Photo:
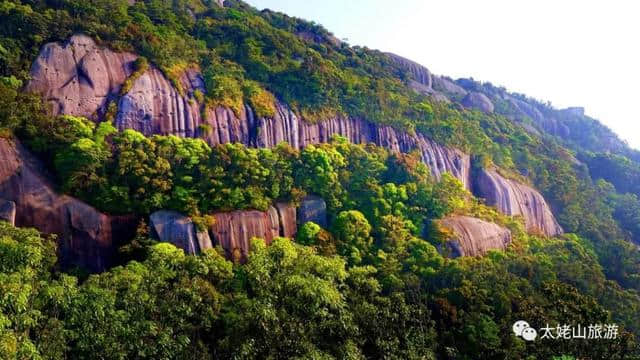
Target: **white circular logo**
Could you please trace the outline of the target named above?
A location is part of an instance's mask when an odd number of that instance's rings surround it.
[[[519,320],[514,323],[512,327],[514,334],[519,337],[522,336],[523,331],[528,328],[530,328],[530,326],[527,322],[523,320]]]
[[[522,332],[522,338],[527,341],[533,341],[536,339],[537,335],[537,331],[534,329],[530,327],[525,329]]]

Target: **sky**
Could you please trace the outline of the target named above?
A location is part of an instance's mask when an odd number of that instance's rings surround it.
[[[564,0],[443,0],[437,1],[415,0],[246,0],[257,9],[267,8],[319,23],[341,39],[346,39],[350,45],[359,45],[404,56],[425,66],[434,73],[455,78],[468,77],[506,87],[510,91],[519,92],[543,101],[549,101],[556,107],[583,106],[588,115],[600,120],[636,149],[640,149],[640,115],[636,109],[640,103],[637,87],[640,83],[640,2],[633,0],[584,1]]]

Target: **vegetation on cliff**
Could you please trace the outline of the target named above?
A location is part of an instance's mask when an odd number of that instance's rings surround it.
[[[269,11],[260,12],[237,0],[227,0],[225,9],[208,0],[86,1],[0,1],[0,136],[20,136],[45,162],[56,177],[61,190],[110,213],[147,215],[158,209],[174,209],[199,218],[219,210],[264,209],[277,200],[297,202],[305,193],[319,195],[327,202],[331,224],[326,230],[311,222],[301,226],[296,239],[278,239],[269,248],[257,239],[245,265],[233,264],[211,249],[200,256],[185,256],[179,249],[147,239],[143,231],[135,241],[144,251],[122,253],[129,262],[102,274],[77,277],[57,269],[54,240],[0,223],[0,358],[457,358],[547,358],[559,354],[596,358],[619,358],[639,354],[634,337],[640,335],[640,254],[630,240],[640,241],[640,166],[631,151],[609,151],[590,141],[601,127],[576,120],[570,141],[533,133],[508,118],[508,104],[495,101],[498,115],[466,110],[457,104],[440,103],[407,87],[410,75],[381,52],[342,44],[321,26]],[[246,103],[260,116],[273,116],[276,97],[313,122],[341,113],[425,135],[441,143],[473,153],[475,166],[498,165],[504,174],[536,186],[551,204],[568,235],[551,239],[524,233],[521,220],[509,218],[480,203],[447,173],[436,182],[415,154],[392,154],[377,146],[347,144],[343,138],[297,151],[284,144],[272,149],[251,149],[235,143],[211,147],[201,140],[164,136],[146,137],[130,129],[119,133],[108,120],[98,124],[76,116],[48,117],[41,99],[21,92],[32,62],[45,42],[63,40],[80,31],[114,49],[134,52],[142,56],[123,91],[150,65],[157,66],[176,84],[181,71],[193,65],[201,69],[204,79],[208,106],[224,105],[239,113]],[[508,227],[515,237],[507,252],[490,252],[486,257],[447,259],[441,255],[449,236],[428,221],[452,214],[472,215]],[[541,325],[607,323],[616,322],[625,328],[616,341],[556,341],[527,343],[510,335],[512,322],[522,319]],[[491,95],[500,91],[487,85],[478,90]]]

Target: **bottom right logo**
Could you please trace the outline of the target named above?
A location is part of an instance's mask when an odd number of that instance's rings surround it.
[[[542,334],[539,339],[600,339],[607,340],[616,339],[618,335],[618,325],[614,324],[592,324],[587,326],[577,325],[577,327],[568,325],[559,325],[552,327],[547,325],[539,330]],[[526,341],[534,341],[538,336],[538,331],[529,325],[528,321],[518,320],[513,324],[512,329],[516,337],[520,337]]]

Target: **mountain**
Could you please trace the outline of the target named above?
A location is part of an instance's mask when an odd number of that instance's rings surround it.
[[[0,276],[7,277],[7,294],[29,283],[22,309],[0,306],[10,325],[3,329],[1,352],[12,358],[27,351],[45,357],[141,357],[321,357],[481,358],[548,357],[558,355],[618,357],[637,353],[640,276],[640,186],[640,155],[580,108],[558,109],[491,84],[434,75],[425,66],[397,55],[344,44],[320,25],[268,10],[259,11],[240,1],[2,1],[0,36],[0,209],[2,245],[10,256],[0,257]],[[531,343],[512,335],[511,323],[524,319],[538,327],[563,322],[579,324],[617,323],[620,337],[600,341]],[[19,322],[31,310],[45,314],[29,324]]]

